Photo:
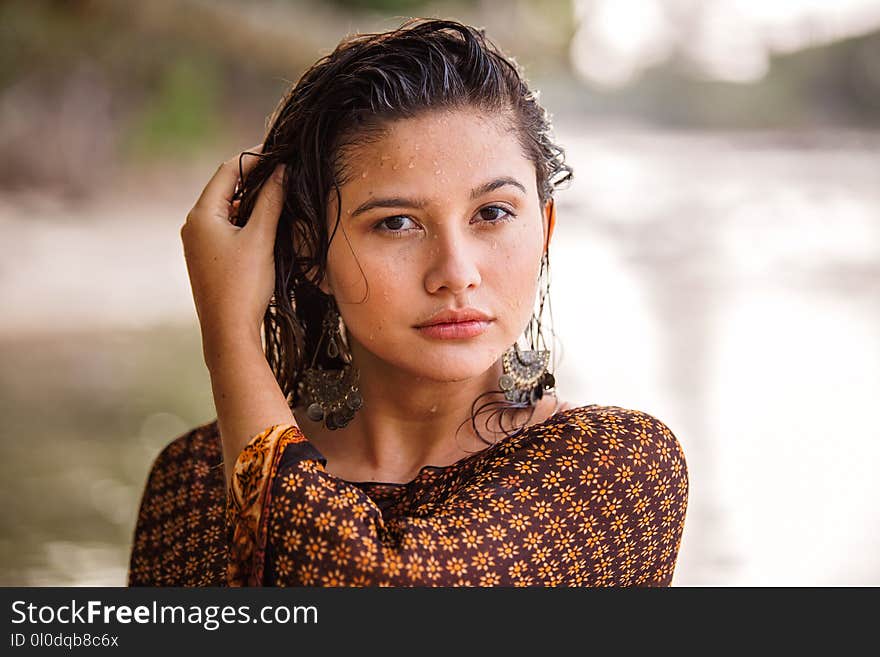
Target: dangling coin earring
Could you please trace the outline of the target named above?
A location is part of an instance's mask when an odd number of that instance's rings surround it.
[[[335,302],[331,296],[328,308],[322,324],[322,334],[313,356],[311,366],[303,372],[303,378],[299,385],[301,394],[307,401],[306,413],[310,420],[317,422],[323,421],[326,428],[332,430],[343,428],[353,419],[355,412],[364,404],[359,388],[359,371],[352,366],[350,355],[346,357],[341,348],[341,335],[339,331],[340,318],[335,306]],[[315,365],[317,354],[324,340],[327,336],[326,355],[331,358],[343,357],[344,364],[341,370],[327,370]]]
[[[542,256],[539,281],[545,280],[545,285],[539,297],[539,308],[538,315],[533,314],[526,331],[526,336],[532,349],[521,350],[516,342],[502,354],[503,373],[499,379],[499,386],[504,393],[507,400],[514,403],[533,405],[543,398],[545,390],[552,390],[555,386],[555,376],[547,370],[550,360],[550,351],[546,349],[539,349],[538,345],[544,344],[540,321],[549,292],[549,257],[546,249]]]
[[[546,350],[532,350],[520,351],[518,345],[514,344],[503,353],[502,360],[503,373],[499,379],[499,386],[505,393],[505,397],[508,401],[533,405],[543,397],[544,391],[552,389],[555,385],[555,377],[547,369],[550,357],[550,352]]]

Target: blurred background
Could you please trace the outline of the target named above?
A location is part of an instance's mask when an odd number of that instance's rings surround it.
[[[684,447],[690,473],[690,503],[675,585],[880,585],[880,429],[873,422],[880,400],[880,6],[879,0],[478,0],[454,2],[339,0],[335,2],[154,0],[149,1],[0,2],[0,451],[0,585],[124,585],[137,507],[151,461],[169,440],[215,416],[178,230],[218,162],[262,140],[267,118],[286,89],[348,33],[391,30],[410,16],[452,18],[487,28],[487,35],[520,63],[550,114],[576,174],[572,186],[558,194],[559,220],[551,256],[553,320],[562,348],[557,375],[562,396],[576,403],[617,405],[649,412],[668,424]]]

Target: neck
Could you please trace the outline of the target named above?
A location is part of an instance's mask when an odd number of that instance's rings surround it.
[[[409,479],[424,465],[445,465],[454,462],[469,453],[487,447],[471,426],[472,403],[481,395],[497,388],[502,369],[500,360],[481,375],[462,381],[438,381],[412,375],[374,357],[365,349],[355,351],[361,371],[360,386],[365,402],[350,425],[351,435],[346,437],[346,447],[367,473],[376,473],[374,479],[391,481],[401,477]],[[490,441],[494,435],[481,415],[477,420],[480,431]],[[500,399],[500,395],[485,395],[477,404]]]
[[[487,448],[487,443],[478,436],[471,424],[473,402],[482,394],[497,389],[502,367],[500,359],[483,374],[466,380],[447,382],[415,376],[373,356],[370,352],[354,344],[353,352],[360,374],[359,386],[365,403],[343,430],[329,431],[320,424],[308,421],[304,412],[297,413],[297,420],[304,432],[326,458],[328,472],[350,481],[375,481],[398,482],[410,481],[424,465],[449,465],[471,453]],[[480,414],[476,419],[478,429],[486,440],[492,441],[500,435],[497,421],[487,422],[491,414]],[[504,399],[499,393],[480,398],[477,407],[485,403]],[[547,398],[541,406],[541,414],[551,414],[544,406],[553,399]],[[514,419],[520,423],[527,416],[520,416]]]

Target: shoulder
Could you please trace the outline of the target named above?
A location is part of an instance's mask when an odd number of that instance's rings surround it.
[[[155,516],[155,507],[160,505],[169,512],[171,500],[178,507],[203,500],[197,498],[203,497],[212,503],[225,496],[222,447],[216,421],[193,428],[173,439],[164,446],[152,462],[141,499],[141,515],[150,508]]]
[[[669,426],[655,416],[642,410],[596,404],[585,406],[573,406],[559,411],[545,422],[541,434],[544,442],[552,443],[555,451],[564,452],[576,457],[580,466],[604,469],[620,468],[637,471],[653,468],[659,471],[667,471],[670,476],[687,478],[687,471],[683,447]]]
[[[620,562],[621,581],[648,586],[669,586],[671,582],[683,533],[689,494],[687,466],[681,445],[672,430],[660,419],[644,411],[616,406],[593,405],[573,408],[554,417],[542,439],[547,457],[543,486],[549,481],[574,482],[571,498],[579,501],[589,515],[592,536],[610,538],[614,545],[629,544],[635,546],[631,565]]]
[[[198,463],[213,466],[222,466],[222,445],[216,420],[197,426],[172,439],[164,446],[156,457],[151,467],[150,474],[150,479],[165,474],[185,474],[191,466]]]
[[[558,411],[547,420],[548,425],[563,425],[575,430],[579,429],[590,435],[618,435],[627,434],[643,436],[647,432],[663,442],[678,442],[676,436],[666,424],[655,416],[644,411],[617,406],[592,404],[579,406],[568,402],[562,402]]]
[[[171,440],[154,459],[141,497],[130,556],[128,582],[130,586],[199,586],[220,584],[225,581],[226,546],[225,541],[225,483],[222,460],[222,451],[216,421],[195,427]]]

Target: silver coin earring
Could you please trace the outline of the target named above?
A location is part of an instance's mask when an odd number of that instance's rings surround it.
[[[325,427],[330,430],[344,428],[353,418],[356,411],[362,407],[363,401],[359,388],[359,371],[352,365],[351,356],[344,352],[340,329],[340,317],[332,295],[329,299],[328,308],[322,323],[322,334],[312,359],[310,367],[303,372],[303,377],[300,383],[300,392],[306,403],[306,413],[310,420],[317,422],[323,421]],[[342,358],[344,364],[341,369],[325,369],[319,365],[315,366],[317,354],[326,341],[326,355],[331,358]]]
[[[533,405],[543,398],[544,392],[555,387],[555,376],[547,370],[551,353],[547,350],[520,350],[516,343],[504,352],[502,359],[503,373],[499,379],[499,386],[505,394],[505,398],[510,402]]]
[[[499,379],[499,386],[504,393],[507,400],[518,404],[533,405],[543,398],[544,392],[555,388],[555,376],[547,370],[550,363],[550,351],[545,346],[540,320],[549,297],[549,257],[546,250],[542,257],[539,275],[539,309],[537,315],[533,312],[526,334],[531,348],[527,350],[521,350],[516,342],[502,354],[502,366],[503,372]]]

